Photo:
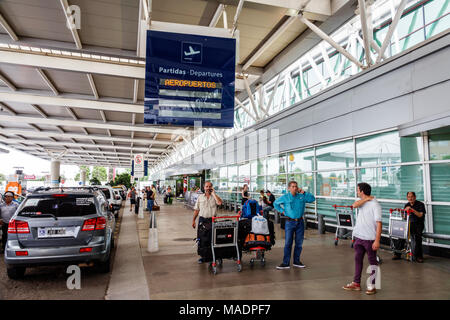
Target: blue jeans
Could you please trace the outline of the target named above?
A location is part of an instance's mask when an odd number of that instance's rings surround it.
[[[147,200],[147,208],[151,213],[153,205],[153,200]]]
[[[292,246],[294,238],[294,233],[295,235],[294,261],[294,263],[300,263],[300,256],[302,249],[302,245],[304,237],[304,222],[302,218],[300,221],[287,220],[285,224],[285,242],[284,253],[283,264],[290,265],[290,259],[292,250]]]

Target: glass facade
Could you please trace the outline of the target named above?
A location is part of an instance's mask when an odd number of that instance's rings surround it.
[[[313,95],[351,76],[359,73],[362,70],[326,42],[322,41],[280,73],[281,77],[272,100],[271,97],[277,81],[277,76],[264,84],[263,97],[269,116],[276,114]],[[450,28],[450,0],[417,0],[409,2],[392,37],[385,54],[388,58],[404,51]],[[397,137],[397,142],[391,146],[382,144],[385,137],[378,137],[374,144],[368,144],[366,158],[360,157],[361,164],[370,160],[370,153],[386,152],[379,162],[391,161],[406,162],[422,156],[420,148],[415,150],[414,144],[415,138],[401,139]],[[241,103],[252,113],[252,117],[237,104],[235,111],[235,127],[225,130],[219,135],[213,134],[209,128],[193,140],[194,145],[206,148],[217,142],[217,136],[226,138],[256,123],[252,106],[249,97]],[[363,63],[365,59],[364,45],[360,38],[360,17],[355,17],[329,36]],[[381,47],[383,41],[393,18],[389,2],[379,0],[374,3],[375,8],[373,36],[375,42]],[[168,158],[169,163],[175,163],[194,153],[189,142]],[[342,154],[335,159],[318,159],[318,163],[323,166],[330,165],[334,169],[340,162],[353,159],[344,159]],[[259,107],[259,93],[255,91],[253,98]],[[328,62],[322,55],[322,45],[328,57]],[[356,30],[357,34],[349,34],[349,29]],[[404,152],[403,148],[411,148],[412,152]],[[401,154],[404,159],[396,159],[396,155]],[[361,145],[361,153],[365,147]],[[271,106],[266,105],[271,100]],[[375,52],[372,59],[376,58]]]
[[[425,202],[427,211],[427,228],[437,233],[450,235],[450,134],[446,133],[421,137],[399,137],[397,130],[374,134],[282,153],[235,165],[208,170],[207,177],[220,176],[220,195],[225,199],[239,202],[241,189],[244,183],[249,184],[252,198],[259,199],[259,190],[270,190],[277,198],[287,191],[288,182],[294,180],[300,187],[316,195],[316,203],[307,205],[307,212],[314,214],[321,214],[335,219],[335,212],[332,205],[351,205],[356,199],[356,187],[358,182],[368,182],[372,187],[372,194],[380,201],[383,212],[383,227],[387,233],[389,208],[402,208],[407,201],[406,197],[407,191],[415,191],[418,200]],[[431,186],[427,193],[427,185]],[[224,179],[227,173],[228,180]],[[423,148],[428,145],[428,150]]]

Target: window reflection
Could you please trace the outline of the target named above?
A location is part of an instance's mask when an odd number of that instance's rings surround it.
[[[400,138],[397,131],[393,132],[388,132],[373,136],[365,137],[356,139],[357,166],[380,165],[394,164],[396,163],[418,161],[422,160],[423,155],[420,137],[404,137]]]
[[[355,196],[355,177],[354,170],[344,170],[340,171],[322,172],[317,173],[317,195],[325,196],[340,197],[351,197]]]
[[[405,199],[407,191],[415,191],[418,200],[423,200],[424,195],[423,188],[423,177],[422,173],[423,167],[420,165],[411,165],[409,166],[391,166],[372,168],[362,168],[358,170],[358,182],[365,182],[370,184],[372,188],[372,195],[378,198],[387,199]]]
[[[288,171],[292,173],[297,172],[305,172],[314,170],[314,152],[312,148],[296,152],[291,152],[287,154],[288,162]]]
[[[317,169],[320,170],[334,169],[352,167],[354,166],[354,156],[353,143],[352,139],[347,141],[341,142],[319,147],[316,149],[316,153]]]

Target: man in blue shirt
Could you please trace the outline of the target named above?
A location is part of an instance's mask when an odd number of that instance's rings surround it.
[[[276,267],[279,269],[290,269],[290,259],[292,251],[292,246],[294,235],[295,233],[295,239],[294,258],[293,267],[304,268],[305,266],[300,260],[300,255],[302,250],[302,246],[304,235],[304,229],[305,229],[303,216],[304,214],[306,203],[311,203],[315,201],[315,197],[310,193],[306,192],[300,188],[299,189],[296,181],[289,181],[289,192],[285,194],[274,202],[275,209],[279,212],[284,214],[287,218],[285,225],[285,241],[284,256],[282,264]]]

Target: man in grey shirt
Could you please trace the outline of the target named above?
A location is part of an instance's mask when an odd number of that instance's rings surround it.
[[[0,222],[2,230],[2,253],[4,252],[7,240],[8,229],[8,225],[11,218],[14,214],[17,208],[18,208],[18,204],[14,202],[13,201],[14,197],[14,193],[10,191],[6,191],[4,195],[5,202],[0,204],[0,214],[1,218]]]

